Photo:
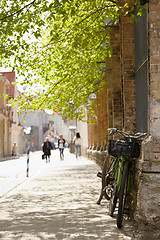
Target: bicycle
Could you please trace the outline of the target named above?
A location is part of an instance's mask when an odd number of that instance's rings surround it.
[[[109,201],[109,214],[112,218],[118,201],[117,228],[122,228],[124,209],[128,210],[125,205],[128,192],[129,192],[130,180],[130,166],[134,159],[139,157],[140,153],[140,142],[146,135],[146,133],[137,133],[135,136],[129,135],[123,132],[116,128],[111,128],[109,134],[105,136],[113,135],[117,133],[123,136],[123,138],[119,140],[109,140],[108,147],[108,154],[105,159],[103,166],[102,173],[98,172],[97,176],[102,178],[102,187],[100,195],[97,204],[100,204],[101,200],[102,200],[103,196]]]

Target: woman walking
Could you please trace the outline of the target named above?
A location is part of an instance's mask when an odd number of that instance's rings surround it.
[[[76,157],[77,159],[79,155],[80,156],[81,142],[81,137],[79,132],[77,132],[75,137],[73,139],[73,144],[75,147],[75,151]]]
[[[60,153],[60,159],[63,160],[64,160],[64,153],[65,143],[65,139],[64,139],[62,134],[60,134],[59,137],[58,142],[58,146]]]
[[[46,140],[43,145],[43,150],[46,160],[46,164],[48,160],[50,163],[50,159],[51,151],[52,147],[51,142],[50,142],[48,137],[46,137]]]

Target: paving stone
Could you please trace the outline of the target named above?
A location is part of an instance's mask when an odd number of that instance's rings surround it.
[[[51,158],[51,162],[46,164],[41,159],[41,153],[36,153],[34,161],[36,166],[39,160],[41,165],[35,173],[28,179],[8,193],[1,197],[0,220],[0,240],[7,240],[13,239],[20,240],[45,240],[49,239],[64,240],[98,240],[105,239],[109,240],[126,239],[128,240],[135,239],[135,229],[131,222],[126,219],[124,227],[121,231],[116,226],[116,217],[112,218],[107,215],[107,210],[108,202],[103,199],[101,205],[96,205],[101,185],[100,179],[96,178],[96,173],[101,169],[92,161],[81,156],[77,161],[74,154],[70,154],[66,148],[65,151],[65,158],[62,162],[59,158],[59,154],[58,150],[53,152]],[[37,169],[34,165],[32,162],[32,168]]]

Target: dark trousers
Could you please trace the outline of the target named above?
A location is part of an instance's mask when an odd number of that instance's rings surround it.
[[[60,158],[63,159],[64,155],[63,151],[64,153],[64,148],[59,148],[60,154]]]

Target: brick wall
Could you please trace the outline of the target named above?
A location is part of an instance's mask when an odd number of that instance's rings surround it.
[[[159,233],[160,225],[160,190],[159,186],[160,182],[160,0],[150,0],[150,2],[148,5],[148,35],[149,61],[149,107],[148,111],[149,117],[148,119],[149,123],[149,136],[143,144],[142,159],[140,166],[140,171],[141,171],[139,184],[139,188],[137,210],[135,217],[139,225],[140,233],[139,239],[160,239],[160,231]]]
[[[111,59],[107,59],[106,66],[107,64],[107,70],[106,72],[107,80],[108,104],[108,111],[109,116],[108,121],[108,127],[116,127],[120,129],[122,129],[123,115],[122,96],[122,87],[121,74],[120,55],[120,35],[119,26],[117,26],[112,29],[111,34],[111,41],[110,39],[112,50],[112,55]]]
[[[134,134],[136,130],[136,115],[135,92],[135,81],[134,77],[135,61],[135,57],[134,48],[135,44],[134,39],[134,24],[131,23],[131,16],[127,15],[125,16],[121,12],[120,19],[120,38],[121,54],[120,52],[121,60],[121,69],[122,83],[121,87],[122,87],[123,109],[123,118],[122,129],[126,132],[132,133]],[[134,217],[133,216],[133,215],[134,210],[135,212],[138,187],[137,179],[138,175],[136,173],[136,165],[134,162],[131,169],[131,172],[130,196],[128,203],[130,211],[130,216]],[[126,1],[131,5],[129,6],[133,6],[133,1]],[[124,1],[122,1],[122,4],[124,4]]]
[[[89,123],[88,126],[88,145],[89,147],[94,146],[98,145],[97,144],[97,133],[96,128],[97,130],[97,124],[93,124]],[[88,115],[88,120],[92,121],[91,120],[91,117],[89,116]]]
[[[122,73],[123,89],[123,93],[124,113],[124,119],[123,126],[125,131],[131,131],[135,132],[136,113],[135,112],[135,82],[133,74],[134,70],[134,26],[131,22],[131,18],[129,16],[125,16],[121,15],[121,22],[120,26],[121,38],[121,69]]]
[[[105,137],[108,132],[107,129],[114,126],[122,130],[123,116],[122,105],[121,76],[120,53],[120,36],[119,25],[112,27],[111,34],[110,42],[113,50],[112,53],[112,57],[106,59],[106,73],[103,77],[104,82],[106,82],[101,92],[97,96],[95,103],[98,106],[94,109],[97,116],[97,120],[95,125],[88,124],[88,135],[89,135],[88,139],[89,141],[88,146],[92,146],[92,151],[89,150],[89,156],[97,162],[102,167],[104,159],[106,152],[106,139]]]
[[[132,170],[132,182],[131,195],[132,199],[131,203],[134,216],[138,223],[139,231],[138,239],[160,239],[160,235],[159,231],[160,227],[160,190],[159,186],[160,182],[160,104],[160,0],[150,0],[148,5],[148,13],[147,17],[148,21],[148,47],[149,51],[148,80],[149,98],[148,107],[148,129],[149,137],[143,142],[142,149],[142,154],[140,158],[135,161]],[[135,133],[136,129],[135,84],[134,75],[133,76],[135,63],[134,56],[134,26],[131,22],[131,17],[121,15],[119,28],[112,29],[111,34],[111,44],[113,48],[112,58],[106,60],[106,86],[100,98],[98,96],[97,100],[100,104],[102,106],[101,111],[98,111],[98,121],[96,126],[94,126],[94,133],[98,138],[97,144],[102,144],[104,137],[102,128],[106,130],[103,124],[103,121],[107,119],[105,126],[110,127],[117,127],[121,129]],[[104,113],[102,115],[102,109],[104,107],[108,110]],[[103,94],[105,95],[107,103],[103,105],[104,101]],[[126,2],[132,5],[134,1],[131,0]],[[124,4],[124,1],[117,1],[120,3]],[[98,137],[97,132],[101,134]],[[91,139],[94,139],[93,134]]]
[[[95,108],[95,112],[97,116],[97,121],[95,125],[93,125],[89,124],[89,132],[88,130],[89,136],[89,146],[91,145],[102,146],[106,143],[105,138],[106,133],[107,135],[107,129],[110,127],[117,127],[121,129],[122,127],[122,117],[123,113],[122,108],[122,95],[121,91],[120,62],[120,36],[119,27],[117,26],[112,28],[111,35],[111,45],[113,49],[112,56],[111,58],[107,59],[106,60],[106,75],[104,76],[104,80],[106,83],[101,92],[97,95],[97,99],[95,101],[96,105],[97,103],[97,108]]]

